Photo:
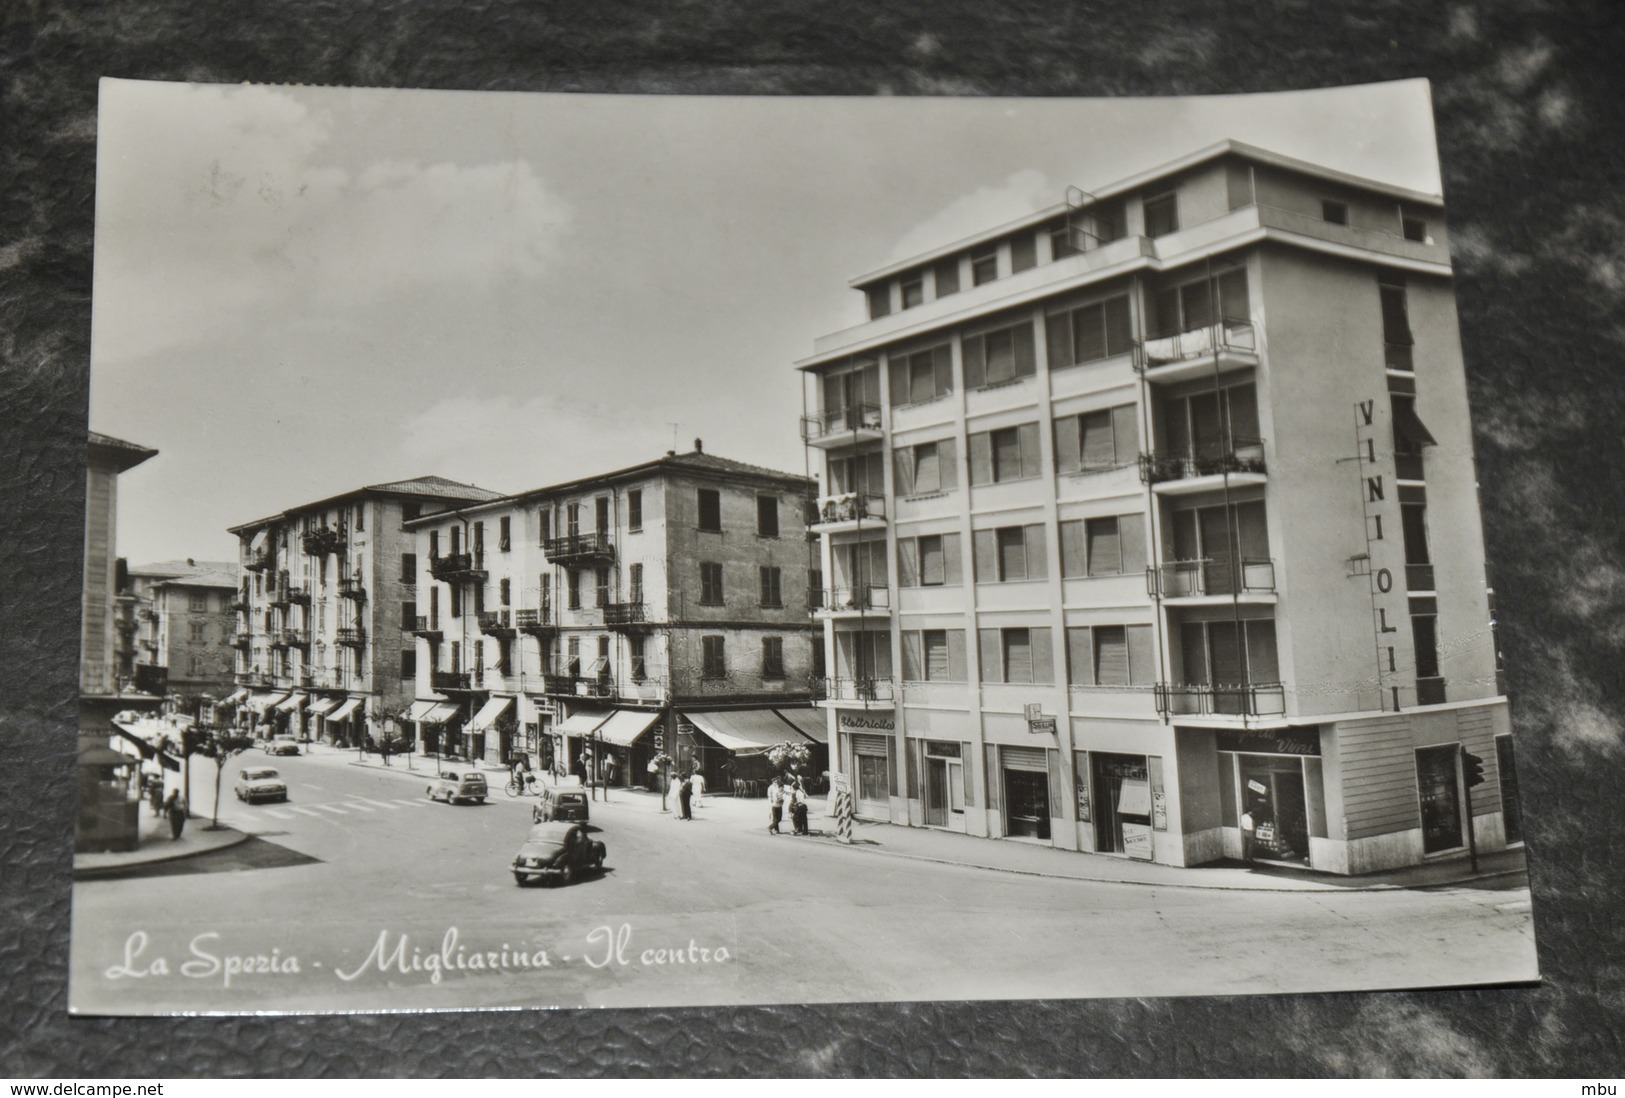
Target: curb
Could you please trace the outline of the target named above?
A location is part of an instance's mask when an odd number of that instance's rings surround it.
[[[139,872],[143,867],[188,859],[232,848],[245,842],[253,836],[249,833],[231,829],[235,834],[224,842],[201,849],[190,849],[177,852],[160,854],[128,862],[103,866],[85,867],[75,865],[72,876],[74,880],[126,875]],[[223,826],[220,830],[229,830]]]

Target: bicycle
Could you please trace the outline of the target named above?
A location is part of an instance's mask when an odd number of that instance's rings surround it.
[[[536,780],[533,774],[527,773],[523,781],[517,774],[511,774],[503,789],[509,797],[517,797],[523,795],[531,795],[536,793]]]

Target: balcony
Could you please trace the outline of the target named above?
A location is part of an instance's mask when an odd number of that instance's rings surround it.
[[[311,605],[311,595],[308,588],[296,586],[288,586],[286,594],[287,603],[307,606]]]
[[[143,607],[138,612],[138,616],[141,620],[155,622],[159,619],[159,615],[155,609],[148,607]]]
[[[247,671],[238,673],[236,677],[239,684],[245,687],[256,688],[268,688],[273,686],[275,681],[273,677],[257,669],[251,669]]]
[[[253,572],[265,571],[274,565],[274,556],[268,551],[262,550],[245,557],[243,564],[244,569]]]
[[[472,672],[462,671],[442,671],[436,670],[431,672],[431,687],[433,691],[441,693],[450,692],[467,692],[474,689]]]
[[[282,631],[273,630],[268,633],[269,646],[273,649],[283,649],[289,646]]]
[[[450,583],[483,582],[487,577],[487,573],[484,569],[483,554],[477,556],[467,553],[458,553],[430,558],[430,572],[435,579]]]
[[[543,692],[549,696],[606,699],[616,697],[613,680],[607,674],[593,675],[574,675],[565,673],[557,674],[550,673],[545,675]]]
[[[246,651],[251,647],[252,639],[252,633],[245,631],[239,631],[234,634],[231,640],[231,647],[237,649]]]
[[[886,522],[885,500],[883,496],[857,492],[851,492],[821,498],[818,502],[818,509],[809,526],[810,531],[820,534],[834,534],[868,529],[883,530]]]
[[[432,620],[427,616],[416,616],[412,631],[416,636],[433,641],[439,641],[443,636],[438,620]]]
[[[1216,369],[1223,370],[1258,365],[1256,334],[1252,324],[1247,320],[1227,319],[1220,322],[1188,330],[1147,339],[1139,344],[1135,358],[1135,368],[1150,381],[1178,381],[1208,375]]]
[[[541,609],[522,609],[515,611],[515,624],[519,631],[540,638],[551,636],[556,633],[558,626],[552,607],[546,607]]]
[[[309,648],[311,641],[309,630],[289,628],[284,628],[277,634],[281,647]]]
[[[889,587],[871,584],[848,587],[838,587],[822,590],[809,598],[817,604],[812,607],[813,616],[822,619],[834,619],[858,617],[868,614],[889,614],[891,609]]]
[[[234,612],[246,612],[249,608],[249,599],[246,592],[238,592],[228,604],[227,610]]]
[[[895,689],[892,677],[826,678],[822,681],[822,695],[816,686],[813,692],[817,703],[824,707],[891,710],[895,708],[894,697]]]
[[[602,606],[604,623],[608,627],[624,631],[635,632],[650,628],[646,605],[641,601],[618,603],[607,603]]]
[[[503,639],[512,639],[515,635],[511,610],[499,610],[485,612],[479,615],[479,627],[482,634]]]
[[[1166,450],[1140,453],[1139,460],[1141,480],[1162,495],[1194,493],[1211,490],[1228,482],[1231,487],[1264,484],[1266,480],[1264,444],[1261,439],[1234,437],[1226,441],[1199,444],[1183,450]]]
[[[1157,712],[1164,716],[1226,717],[1231,716],[1254,717],[1284,717],[1284,684],[1276,683],[1217,684],[1157,684],[1154,689]]]
[[[339,576],[338,585],[338,593],[341,598],[353,599],[358,602],[364,602],[367,596],[361,575]]]
[[[801,430],[804,443],[817,448],[829,449],[879,441],[883,439],[882,414],[879,404],[857,403],[816,415],[801,417]]]
[[[1205,559],[1167,562],[1147,569],[1147,593],[1174,605],[1199,605],[1208,601],[1228,602],[1233,600],[1258,603],[1274,603],[1276,588],[1273,560],[1264,558],[1243,558],[1238,569],[1234,561]]]
[[[272,590],[269,600],[272,606],[285,607],[291,604],[310,605],[310,595],[307,589],[288,584],[280,584]]]
[[[330,554],[342,553],[347,546],[347,535],[345,529],[320,526],[305,531],[302,536],[302,548],[307,555],[320,557]]]
[[[336,643],[341,646],[356,648],[363,648],[366,642],[366,631],[364,627],[358,626],[342,627],[337,630]]]
[[[615,558],[614,546],[608,534],[601,532],[579,533],[548,539],[544,546],[545,555],[553,563],[569,567],[612,562]]]
[[[1420,677],[1416,680],[1417,698],[1417,705],[1436,705],[1445,704],[1447,700],[1446,687],[1446,680],[1441,677]]]
[[[617,700],[622,703],[658,706],[670,700],[668,681],[662,677],[635,676],[618,690]]]

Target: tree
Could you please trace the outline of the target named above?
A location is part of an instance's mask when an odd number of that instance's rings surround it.
[[[400,736],[386,734],[375,743],[376,748],[384,764],[388,767],[391,756],[410,752],[410,743]]]
[[[811,761],[811,751],[808,744],[785,742],[770,747],[767,752],[769,761],[777,771],[800,771]]]
[[[236,734],[231,730],[210,727],[194,726],[184,730],[182,738],[184,755],[189,756],[194,754],[209,758],[215,762],[214,807],[210,830],[219,829],[218,816],[221,778],[227,760],[248,750],[254,743],[253,738]]]

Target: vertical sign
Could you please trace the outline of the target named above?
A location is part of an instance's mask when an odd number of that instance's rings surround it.
[[[1405,620],[1407,609],[1404,585],[1402,528],[1397,510],[1398,493],[1392,455],[1392,434],[1387,405],[1370,398],[1355,404],[1356,467],[1359,472],[1359,490],[1365,524],[1376,673],[1381,709],[1400,709],[1400,686],[1406,680],[1399,674],[1395,653],[1400,623]]]

